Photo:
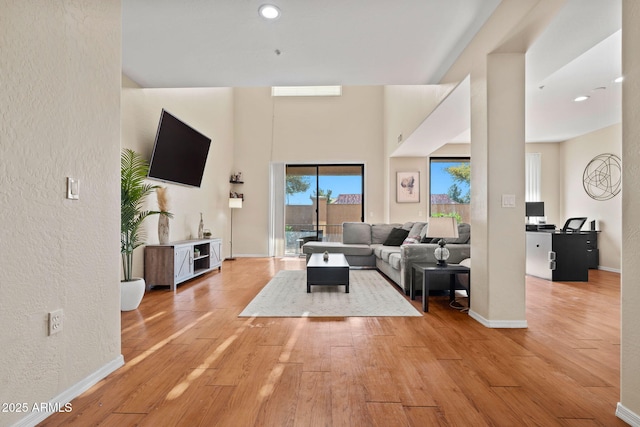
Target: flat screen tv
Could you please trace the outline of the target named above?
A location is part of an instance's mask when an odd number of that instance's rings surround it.
[[[210,138],[204,135],[163,109],[158,126],[148,176],[148,178],[195,187],[200,187],[211,142]]]
[[[526,217],[543,217],[545,216],[544,211],[544,202],[526,202],[525,207],[525,212]]]

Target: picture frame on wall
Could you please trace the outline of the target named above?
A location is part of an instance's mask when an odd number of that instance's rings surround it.
[[[420,203],[420,174],[419,170],[414,172],[397,172],[397,187],[396,191],[398,203]]]

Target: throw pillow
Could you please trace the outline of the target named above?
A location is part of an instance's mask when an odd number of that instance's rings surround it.
[[[383,244],[383,245],[388,246],[400,246],[407,237],[409,232],[410,231],[402,228],[393,228],[389,235]]]
[[[414,244],[420,242],[420,237],[418,236],[409,236],[404,240],[402,244]]]

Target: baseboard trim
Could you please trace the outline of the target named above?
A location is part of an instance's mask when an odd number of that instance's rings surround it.
[[[49,407],[63,407],[72,400],[80,395],[106,377],[110,374],[124,365],[124,357],[121,355],[116,358],[85,378],[47,402]],[[17,422],[13,427],[32,427],[43,421],[55,412],[51,411],[49,412],[33,412],[28,416]]]
[[[616,273],[621,273],[621,271],[620,269],[610,268],[611,267],[598,266],[598,270],[601,270]]]
[[[224,261],[225,260],[229,260],[239,258],[263,258],[270,257],[269,255],[263,254],[234,254],[233,258],[225,257]]]
[[[640,427],[640,415],[635,413],[627,408],[618,401],[616,411],[616,416],[625,422],[634,427]]]
[[[480,323],[484,326],[488,328],[494,328],[515,329],[528,328],[527,320],[490,320],[485,318],[476,312],[472,310],[470,310],[468,315]]]

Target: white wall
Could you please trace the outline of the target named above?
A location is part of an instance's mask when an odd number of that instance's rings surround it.
[[[424,157],[418,158],[399,157],[394,158],[390,157],[394,150],[402,144],[419,126],[429,115],[454,85],[390,85],[384,87],[384,167],[383,172],[385,179],[384,193],[385,207],[384,222],[395,222],[400,223],[422,219],[428,217],[428,159]],[[409,172],[420,171],[420,203],[396,203],[396,172]]]
[[[617,414],[626,413],[628,424],[640,425],[640,310],[640,287],[637,282],[640,272],[640,264],[637,257],[640,252],[640,224],[637,219],[640,208],[640,192],[638,188],[640,177],[640,111],[638,103],[640,96],[640,30],[640,3],[635,0],[623,0],[623,20],[622,59],[624,80],[623,89],[622,147],[623,161],[623,186],[622,227],[625,231],[622,246],[621,325],[620,402]]]
[[[591,198],[585,191],[583,187],[583,173],[586,166],[595,156],[605,153],[611,153],[621,157],[622,141],[622,129],[621,124],[617,124],[561,143],[560,156],[560,168],[563,172],[560,197],[562,206],[561,217],[562,221],[557,224],[560,228],[566,218],[573,217],[588,216],[588,222],[596,218],[600,232],[598,236],[598,242],[600,257],[600,267],[620,272],[621,247],[622,243],[621,226],[622,216],[621,212],[622,195],[620,194],[607,201],[598,201]]]
[[[268,254],[269,212],[269,169],[271,162],[298,163],[365,163],[365,208],[366,222],[382,222],[384,201],[382,192],[386,182],[383,175],[383,145],[382,134],[383,112],[383,88],[379,86],[343,87],[342,97],[271,97],[269,88],[235,88],[235,145],[233,171],[242,171],[245,184],[241,186],[245,197],[243,209],[235,210],[233,218],[233,255],[263,256]]]
[[[222,237],[224,247],[227,241],[228,229],[227,225],[229,180],[233,153],[233,89],[229,88],[146,89],[140,88],[124,76],[122,92],[122,148],[130,148],[142,154],[148,161],[151,157],[155,136],[162,108],[212,139],[201,187],[197,188],[151,180],[147,182],[168,188],[170,211],[175,215],[170,221],[170,241],[176,241],[197,237],[200,213],[203,214],[204,227],[210,229],[215,237]],[[157,223],[159,217],[153,216],[144,221],[148,244],[158,243]],[[140,277],[143,273],[143,248],[134,252],[134,275]],[[157,200],[154,193],[148,200],[148,208],[157,210]]]
[[[3,222],[0,235],[0,402],[24,402],[30,405],[49,401],[105,367],[120,365],[119,250],[119,201],[121,5],[119,0],[93,2],[57,1],[53,2],[0,0],[2,23],[0,27],[0,112],[0,216]],[[63,308],[63,330],[54,336],[47,336],[47,312]],[[66,176],[80,179],[80,200],[66,200]],[[29,414],[0,412],[0,425],[11,425]]]

